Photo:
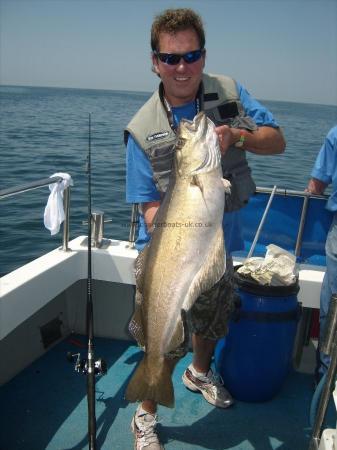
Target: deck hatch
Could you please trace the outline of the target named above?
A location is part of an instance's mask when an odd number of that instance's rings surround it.
[[[45,349],[58,340],[62,337],[61,326],[63,322],[58,318],[60,317],[56,317],[44,325],[40,327],[40,331],[43,345]]]

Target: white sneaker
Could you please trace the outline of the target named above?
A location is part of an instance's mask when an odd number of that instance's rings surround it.
[[[142,409],[141,405],[139,405],[133,417],[131,424],[131,428],[135,436],[134,446],[134,450],[164,450],[164,447],[160,443],[156,431],[157,419],[157,415],[153,415],[149,413]]]
[[[211,404],[217,407],[226,408],[232,405],[234,401],[232,397],[228,391],[224,388],[223,382],[220,376],[215,376],[210,368],[208,372],[205,376],[194,376],[190,368],[187,368],[182,376],[182,380],[185,386],[189,389],[195,392],[201,392],[205,399]]]

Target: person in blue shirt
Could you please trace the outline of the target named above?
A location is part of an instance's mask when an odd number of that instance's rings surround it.
[[[155,17],[151,28],[152,70],[160,79],[159,88],[133,118],[126,128],[125,139],[127,146],[126,169],[126,202],[140,204],[140,224],[136,247],[140,252],[151,238],[151,229],[155,216],[165,192],[172,163],[177,126],[182,118],[191,119],[202,109],[215,123],[222,156],[222,167],[224,175],[232,183],[232,192],[224,218],[224,227],[227,255],[227,273],[223,283],[203,295],[202,301],[196,301],[193,307],[195,318],[192,331],[193,363],[184,371],[183,382],[191,391],[200,392],[207,401],[217,407],[226,408],[233,403],[232,397],[210,368],[213,353],[217,339],[224,335],[227,330],[224,312],[230,310],[229,305],[233,297],[233,289],[229,282],[233,271],[229,252],[243,248],[240,233],[240,208],[244,206],[255,188],[245,155],[246,151],[263,156],[282,153],[285,148],[284,137],[271,112],[251,96],[241,84],[228,77],[203,73],[206,57],[204,28],[200,16],[190,9],[181,8],[167,10]],[[135,437],[135,450],[153,450],[164,449],[156,434],[157,406],[153,400],[145,399],[138,407],[132,421],[132,427]]]
[[[328,199],[326,207],[332,214],[332,222],[327,237],[325,246],[326,256],[326,270],[321,288],[320,301],[320,319],[319,317],[320,328],[319,339],[321,339],[325,331],[325,325],[331,297],[333,294],[337,294],[337,125],[329,131],[319,152],[316,159],[307,188],[307,191],[314,194],[323,194],[328,185],[332,185],[332,192]],[[317,354],[316,379],[317,383],[326,372],[330,362],[330,357],[318,350]]]

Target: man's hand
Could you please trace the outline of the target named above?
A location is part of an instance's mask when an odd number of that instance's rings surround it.
[[[306,189],[307,192],[311,192],[310,193],[319,195],[322,194],[327,186],[327,184],[315,178],[310,179],[310,180]]]
[[[231,128],[230,127],[226,125],[222,125],[215,128],[215,132],[217,133],[219,141],[221,153],[225,154],[229,147],[239,140],[240,138],[240,131],[239,129]]]
[[[160,201],[155,201],[153,202],[142,203],[141,206],[141,211],[144,216],[144,219],[147,227],[147,231],[151,234],[153,230],[153,222],[160,205]]]

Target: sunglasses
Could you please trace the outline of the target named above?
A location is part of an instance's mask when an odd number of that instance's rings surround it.
[[[200,50],[196,50],[188,52],[184,54],[166,53],[161,53],[154,51],[154,55],[162,62],[169,65],[176,65],[181,61],[181,57],[187,64],[191,64],[199,60],[205,52],[205,50],[203,49],[198,49]]]

